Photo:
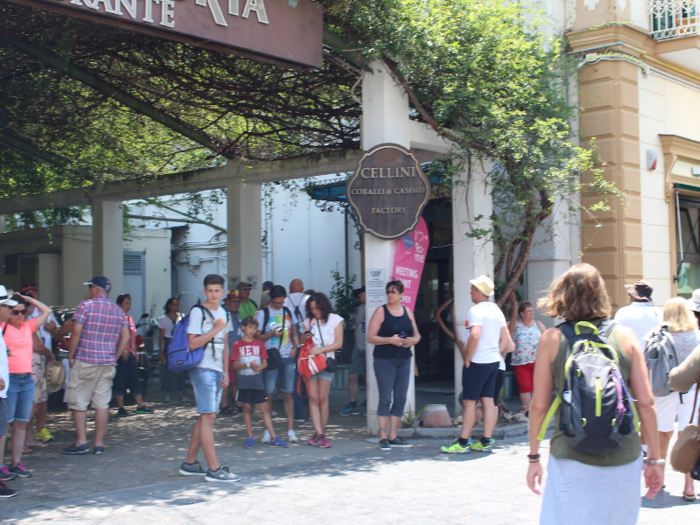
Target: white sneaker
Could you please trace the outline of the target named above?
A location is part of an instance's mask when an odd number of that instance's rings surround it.
[[[294,430],[289,430],[288,433],[288,442],[293,443],[297,443],[298,441],[298,439],[296,435]]]
[[[261,441],[263,443],[269,443],[271,439],[270,433],[266,430],[265,431],[263,437]]]
[[[189,398],[187,396],[183,396],[182,398],[181,396],[180,403],[183,404],[189,404],[190,402]]]

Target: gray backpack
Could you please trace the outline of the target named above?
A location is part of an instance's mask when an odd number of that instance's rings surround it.
[[[669,386],[668,377],[670,370],[679,365],[677,354],[673,337],[665,325],[659,330],[652,333],[648,340],[644,355],[648,370],[652,391],[655,397],[664,397],[669,395],[673,392]]]
[[[621,375],[617,351],[607,339],[616,323],[609,319],[601,322],[598,326],[586,321],[575,323],[565,322],[557,327],[568,339],[565,367],[564,385],[556,385],[559,390],[542,425],[538,439],[542,440],[553,416],[559,411],[559,430],[563,432],[570,446],[576,451],[588,454],[601,454],[615,451],[626,436],[639,429],[639,422],[634,402]]]

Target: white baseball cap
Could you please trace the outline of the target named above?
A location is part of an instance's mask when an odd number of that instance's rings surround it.
[[[10,295],[4,286],[0,285],[0,305],[4,305],[12,307],[18,305],[17,301],[12,300]]]

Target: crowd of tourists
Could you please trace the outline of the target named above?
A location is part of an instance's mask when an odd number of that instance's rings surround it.
[[[501,308],[493,301],[494,281],[483,275],[470,281],[472,306],[465,321],[462,378],[462,426],[460,436],[440,450],[445,454],[491,452],[508,354],[518,383],[522,415],[530,423],[529,487],[539,495],[543,474],[538,446],[554,417],[541,523],[636,523],[642,470],[650,498],[662,489],[665,463],[672,434],[697,420],[697,387],[700,376],[700,289],[688,300],[672,298],[661,309],[652,305],[652,287],[643,280],[626,286],[631,302],[614,315],[602,276],[592,265],[578,263],[558,278],[538,305],[545,315],[565,321],[550,330],[535,318],[535,306],[527,301],[519,305],[516,319],[508,323]],[[175,387],[181,404],[187,404],[185,375],[193,387],[198,416],[179,474],[204,477],[207,481],[237,481],[241,478],[216,458],[213,429],[217,414],[242,413],[247,435],[244,448],[256,447],[251,415],[260,413],[265,430],[260,442],[279,449],[299,441],[293,423],[304,419],[303,389],[314,433],[307,444],[330,449],[326,431],[329,415],[329,392],[334,377],[336,352],[343,347],[344,319],[335,313],[326,294],[305,289],[298,278],[288,288],[266,281],[260,306],[250,298],[251,285],[244,283],[226,292],[223,276],[209,275],[204,278],[204,300],[183,317],[177,297],[169,298],[158,322],[160,359],[164,364],[165,403],[172,403]],[[110,301],[111,282],[101,275],[87,282],[88,296],[60,328],[50,308],[38,300],[38,287],[27,283],[17,294],[0,287],[0,429],[12,429],[10,461],[0,466],[0,481],[33,476],[22,461],[22,453],[53,439],[46,426],[46,367],[53,363],[52,338],[63,339],[67,348],[65,399],[74,419],[76,439],[64,454],[103,454],[110,401],[116,401],[119,416],[128,415],[123,400],[128,387],[137,403],[136,414],[154,413],[143,401],[138,368],[137,334],[128,293]],[[373,366],[377,382],[380,451],[413,446],[399,435],[412,370],[412,349],[422,340],[413,313],[402,304],[404,284],[395,279],[386,284],[386,303],[366,319],[364,286],[353,291],[360,304],[355,317],[355,347],[349,369],[349,403],[340,416],[367,414],[358,407],[359,381],[366,369],[366,343],[374,345]],[[660,380],[648,357],[660,348],[673,355],[672,367]],[[276,433],[273,423],[272,397],[279,391],[283,402],[287,432]],[[184,373],[173,364],[178,350],[200,356]],[[682,496],[690,502],[696,498],[692,475],[686,473]],[[94,409],[95,431],[91,449],[87,437],[87,408]],[[484,420],[482,436],[471,439],[477,417]],[[9,497],[17,493],[0,482],[0,496]],[[206,460],[206,469],[198,460],[200,448]],[[1,437],[0,449],[5,455],[5,436]]]

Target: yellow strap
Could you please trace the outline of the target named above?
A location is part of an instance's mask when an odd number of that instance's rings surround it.
[[[546,415],[539,433],[537,437],[538,440],[541,441],[545,438],[546,432],[553,417],[562,402],[560,393],[554,400],[547,414]]]
[[[590,328],[593,330],[593,334],[598,334],[598,328],[593,324],[589,322],[585,321],[580,321],[574,326],[575,334],[580,336],[581,332],[579,327],[581,326]]]
[[[595,382],[596,386],[596,396],[595,413],[596,417],[601,417],[602,413],[602,383],[600,378],[596,378]]]

